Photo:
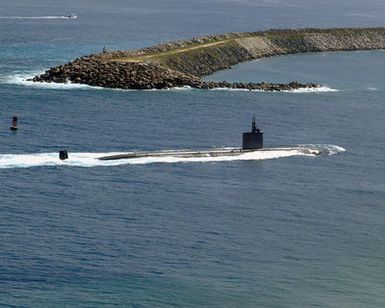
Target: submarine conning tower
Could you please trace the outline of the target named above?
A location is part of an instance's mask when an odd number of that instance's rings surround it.
[[[259,128],[256,126],[255,117],[255,115],[252,119],[252,123],[251,132],[247,132],[243,133],[243,137],[242,150],[252,150],[259,149],[263,148],[263,131]]]

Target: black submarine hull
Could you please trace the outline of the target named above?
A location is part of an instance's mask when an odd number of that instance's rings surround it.
[[[257,151],[271,151],[272,149],[268,149],[263,148],[263,131],[256,126],[255,117],[253,117],[252,122],[251,132],[247,132],[243,133],[243,139],[242,148],[224,148],[192,151],[186,150],[176,151],[169,150],[171,151],[145,152],[128,152],[130,153],[100,157],[99,160],[110,160],[131,159],[147,157],[166,157],[189,158],[209,157],[232,156],[238,156],[243,154],[252,152]]]
[[[282,150],[298,150],[298,148],[292,147],[282,147],[278,148],[265,148],[249,150],[245,150],[241,148],[222,149],[218,149],[200,150],[194,151],[186,150],[172,151],[144,152],[129,152],[124,154],[120,154],[101,157],[97,159],[105,161],[112,160],[131,159],[149,157],[166,157],[189,158],[210,157],[233,156],[241,156],[239,155],[255,152],[262,152]]]

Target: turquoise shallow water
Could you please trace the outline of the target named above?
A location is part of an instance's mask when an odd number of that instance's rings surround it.
[[[264,29],[278,22],[281,26],[312,25],[370,25],[381,22],[383,5],[372,0],[366,7],[353,3],[347,11],[337,3],[328,18],[326,4],[316,12],[316,3],[304,5],[299,1],[266,2],[257,6],[250,1],[211,1],[206,4],[169,1],[157,3],[112,2],[108,5],[87,1],[60,4],[39,0],[33,5],[23,2],[6,2],[0,16],[59,16],[69,13],[78,13],[79,19],[0,19],[0,206],[0,304],[6,306],[105,306],[120,305],[140,307],[200,306],[231,307],[380,307],[384,305],[384,215],[385,183],[384,146],[385,56],[384,51],[312,54],[272,58],[239,65],[208,77],[215,80],[284,82],[293,80],[318,82],[328,87],[328,91],[313,93],[266,93],[262,92],[178,90],[172,91],[119,91],[70,86],[60,87],[31,86],[22,80],[27,76],[105,46],[112,49],[144,46],[155,42],[199,34]],[[347,150],[331,156],[301,156],[243,161],[161,163],[144,161],[139,164],[89,166],[94,154],[139,150],[184,149],[240,146],[241,132],[248,130],[253,113],[265,130],[265,145],[273,147],[319,144],[340,146]],[[61,148],[84,156],[76,166],[52,164],[52,157]],[[20,129],[15,135],[7,129],[14,113],[20,117]],[[281,17],[278,21],[271,18],[275,13]]]

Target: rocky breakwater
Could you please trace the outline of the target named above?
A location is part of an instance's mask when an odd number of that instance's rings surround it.
[[[81,58],[67,64],[58,66],[50,69],[43,74],[32,79],[35,82],[75,83],[108,88],[133,89],[160,89],[184,86],[199,87],[202,82],[198,77],[166,68],[156,63],[134,62],[109,62],[101,61],[97,56]]]
[[[221,88],[254,90],[271,91],[288,91],[303,88],[313,88],[320,86],[311,82],[305,84],[296,82],[284,83],[268,83],[264,82],[258,83],[243,82],[231,83],[224,81],[220,82],[210,81],[202,81],[199,77],[189,74],[170,69],[154,62],[135,62],[101,61],[98,56],[90,56],[81,58],[67,64],[58,66],[48,70],[43,74],[35,77],[30,80],[34,82],[61,83],[74,83],[107,88],[132,89],[167,89],[179,87],[189,87],[199,89],[216,89]]]
[[[236,89],[264,91],[292,91],[300,89],[312,89],[319,88],[320,85],[313,83],[300,83],[295,81],[288,83],[271,83],[267,82],[255,83],[237,82],[231,83],[224,81],[222,82],[203,82],[200,86],[200,88],[205,89]]]
[[[231,33],[222,35],[202,37],[189,40],[171,42],[138,50],[128,51],[103,52],[79,58],[72,62],[49,69],[44,74],[34,77],[31,81],[38,82],[75,83],[110,88],[133,89],[162,89],[188,86],[193,88],[206,89],[223,88],[274,91],[288,91],[303,88],[314,88],[320,86],[316,84],[292,82],[286,83],[270,83],[266,82],[254,83],[236,83],[209,81],[204,81],[200,78],[219,70],[228,68],[235,64],[261,58],[287,54],[313,52],[381,49],[385,49],[385,28],[366,28],[364,29],[310,29],[288,30],[272,30],[260,32],[240,33]]]

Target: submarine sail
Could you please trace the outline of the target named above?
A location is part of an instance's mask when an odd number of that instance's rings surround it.
[[[259,128],[256,126],[255,115],[252,119],[252,123],[251,132],[247,132],[243,133],[243,137],[242,150],[254,150],[263,148],[263,131]]]
[[[129,153],[106,156],[98,158],[100,160],[109,160],[128,159],[148,157],[165,157],[167,156],[183,158],[204,157],[232,156],[237,156],[241,155],[245,153],[251,152],[256,150],[269,151],[269,149],[263,149],[263,131],[256,126],[255,117],[253,117],[252,122],[251,132],[247,132],[243,133],[243,141],[242,148],[232,148],[228,149],[218,148],[204,150],[188,151],[184,150],[180,151],[170,151],[148,152],[129,152]]]

